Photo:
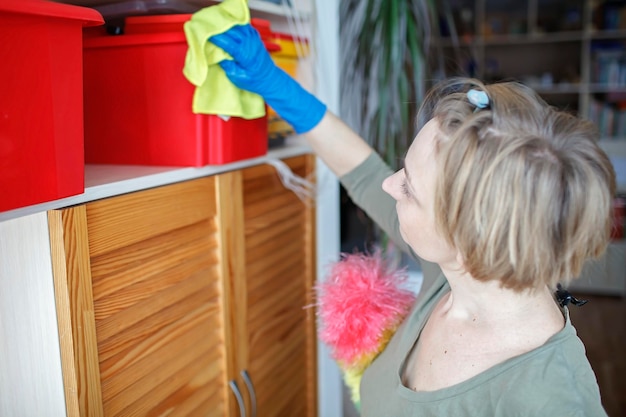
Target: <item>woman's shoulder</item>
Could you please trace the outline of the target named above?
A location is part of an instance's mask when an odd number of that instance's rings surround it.
[[[599,389],[595,375],[586,356],[583,343],[577,336],[574,328],[568,319],[565,327],[542,346],[511,361],[515,364],[500,376],[515,388],[516,392],[509,400],[514,403],[518,397],[530,401],[526,406],[529,411],[528,415],[569,415],[592,416],[607,416],[601,405]],[[555,414],[544,414],[552,411],[559,413]],[[536,408],[537,414],[531,412]]]
[[[606,416],[601,404],[597,381],[586,357],[584,347],[568,319],[563,329],[538,348],[497,365],[463,382],[435,391],[412,391],[402,384],[398,375],[405,360],[404,356],[413,344],[430,311],[429,307],[438,301],[448,290],[447,282],[442,278],[435,280],[431,287],[420,294],[414,309],[392,342],[390,349],[383,352],[381,359],[374,362],[364,378],[362,398],[364,415],[412,415],[419,408],[421,415],[428,416],[448,415],[463,416],[486,415],[503,417],[512,415],[521,416]],[[393,398],[391,402],[382,399]]]

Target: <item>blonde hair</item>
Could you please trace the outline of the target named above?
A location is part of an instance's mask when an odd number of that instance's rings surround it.
[[[540,288],[547,285],[554,289],[558,283],[566,284],[580,273],[586,259],[600,256],[607,247],[612,221],[612,200],[615,190],[615,174],[610,160],[597,144],[597,132],[593,124],[548,106],[533,90],[519,83],[509,82],[486,85],[477,80],[456,78],[442,83],[433,88],[425,100],[418,119],[423,122],[434,117],[439,123],[437,142],[438,173],[436,185],[435,208],[437,227],[450,244],[457,248],[463,257],[466,270],[477,280],[499,280],[504,287],[519,291]],[[481,110],[468,100],[467,93],[471,88],[488,94],[489,105]]]

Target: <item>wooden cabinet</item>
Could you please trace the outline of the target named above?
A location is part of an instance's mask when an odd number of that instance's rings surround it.
[[[105,199],[48,213],[67,409],[69,416],[161,415],[192,416],[237,416],[244,407],[246,416],[316,416],[316,360],[315,315],[310,306],[315,275],[314,209],[283,186],[273,166],[259,166]],[[305,176],[313,170],[313,157],[301,156],[285,160],[295,173]]]
[[[306,307],[313,303],[313,285],[315,281],[315,239],[313,202],[302,203],[292,191],[285,189],[271,166],[261,165],[241,172],[243,188],[243,211],[246,297],[247,297],[244,344],[248,350],[245,364],[255,384],[259,416],[316,416],[316,342],[314,309]],[[312,171],[305,159],[301,159],[300,165],[292,165],[292,170],[302,178]],[[309,326],[302,325],[308,320]]]

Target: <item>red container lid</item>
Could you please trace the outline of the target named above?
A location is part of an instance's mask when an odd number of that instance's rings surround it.
[[[157,15],[135,16],[130,16],[125,18],[125,34],[142,34],[153,33],[176,32],[183,32],[184,23],[191,19],[192,14],[171,14],[169,15]]]
[[[157,43],[184,42],[186,41],[184,33],[184,23],[191,19],[192,14],[172,14],[168,15],[160,15],[130,16],[125,18],[124,36],[115,36],[107,35],[103,28],[97,28],[96,30],[86,32],[85,43],[85,47],[95,47]],[[252,18],[250,23],[259,32],[267,50],[271,52],[279,51],[281,46],[271,41],[273,34],[270,29],[270,22],[262,19]]]
[[[43,16],[80,21],[86,26],[93,26],[100,25],[104,23],[102,16],[95,10],[90,8],[64,4],[56,3],[51,1],[41,0],[2,0],[0,3],[0,14],[9,13],[27,15]]]

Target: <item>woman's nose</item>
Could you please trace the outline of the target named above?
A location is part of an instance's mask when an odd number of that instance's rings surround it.
[[[396,177],[397,178],[399,171],[389,176],[383,181],[382,186],[383,190],[395,199],[397,199],[396,196],[397,191],[394,186],[395,182]]]

